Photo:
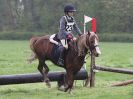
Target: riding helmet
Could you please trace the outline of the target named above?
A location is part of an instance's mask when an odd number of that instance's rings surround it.
[[[76,10],[74,6],[72,5],[66,5],[64,8],[64,12],[75,12]]]

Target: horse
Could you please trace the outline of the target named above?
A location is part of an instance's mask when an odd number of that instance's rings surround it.
[[[83,34],[80,36],[75,40],[71,40],[68,45],[69,45],[68,49],[65,51],[64,58],[64,65],[63,67],[66,71],[66,75],[64,76],[65,86],[63,87],[63,91],[65,92],[69,91],[70,93],[73,87],[74,79],[74,77],[82,67],[84,63],[85,57],[87,54],[89,50],[90,53],[94,53],[94,54],[96,57],[100,55],[101,54],[100,50],[98,46],[99,39],[96,33],[87,31],[87,33]],[[32,37],[30,40],[30,47],[32,51],[32,56],[29,60],[29,62],[34,61],[32,60],[38,59],[39,62],[38,67],[39,72],[41,73],[43,77],[43,81],[50,87],[50,83],[49,79],[47,75],[49,71],[49,67],[46,65],[45,61],[48,60],[52,61],[55,65],[58,65],[57,62],[55,62],[51,56],[52,56],[52,51],[55,45],[56,44],[51,43],[49,40],[50,35],[45,35],[47,36],[37,37]]]

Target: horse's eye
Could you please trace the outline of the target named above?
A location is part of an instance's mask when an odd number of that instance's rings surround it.
[[[95,42],[91,41],[91,45],[92,44]]]

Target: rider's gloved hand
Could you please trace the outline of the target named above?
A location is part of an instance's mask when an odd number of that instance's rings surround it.
[[[76,40],[78,38],[74,37],[73,36],[73,40]]]
[[[73,39],[73,35],[70,33],[68,34],[67,35],[67,39]]]

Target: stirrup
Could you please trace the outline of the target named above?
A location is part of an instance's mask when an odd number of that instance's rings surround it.
[[[59,65],[64,66],[64,60],[60,58],[59,57],[58,63]]]

